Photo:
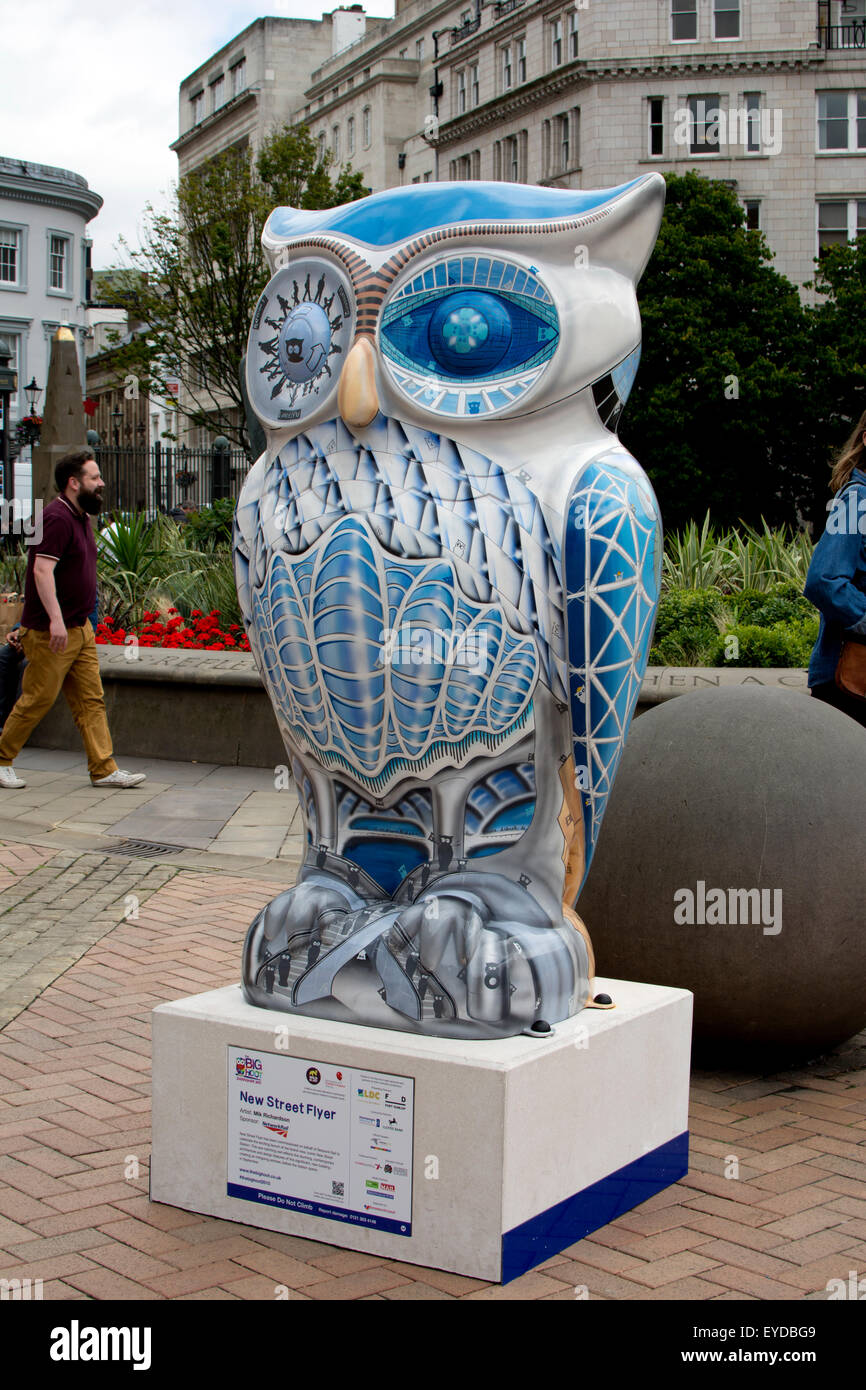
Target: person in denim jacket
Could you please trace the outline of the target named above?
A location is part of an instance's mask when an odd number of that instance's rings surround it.
[[[807,681],[811,695],[839,708],[866,727],[866,704],[840,690],[835,683],[835,672],[844,640],[866,641],[866,415],[865,411],[834,465],[831,482],[834,493],[825,530],[815,549],[803,592],[820,612],[819,634],[811,656]]]

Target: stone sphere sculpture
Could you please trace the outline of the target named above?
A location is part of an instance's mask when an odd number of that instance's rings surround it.
[[[866,737],[862,728],[839,711],[800,694],[749,686],[698,692],[667,701],[634,721],[594,862],[578,905],[590,925],[600,974],[687,988],[695,992],[695,1056],[735,1063],[813,1056],[851,1036],[866,1024],[866,856],[862,851],[866,812]]]
[[[664,202],[665,183],[656,172],[601,192],[481,183],[429,184],[391,190],[324,212],[277,208],[262,233],[273,276],[257,303],[246,358],[247,397],[268,438],[238,501],[234,540],[238,594],[252,650],[273,704],[304,813],[308,845],[297,885],[263,908],[248,932],[241,971],[246,999],[263,1007],[411,1031],[468,1038],[510,1035],[565,1020],[587,1004],[594,970],[588,937],[570,906],[588,867],[644,672],[659,589],[662,532],[652,487],[614,432],[637,369],[641,327],[634,288],[655,244]]]

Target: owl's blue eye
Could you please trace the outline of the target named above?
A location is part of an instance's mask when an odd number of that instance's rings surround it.
[[[381,348],[403,390],[430,408],[450,414],[485,414],[513,403],[531,385],[556,348],[559,335],[557,315],[550,296],[533,273],[503,260],[490,257],[466,257],[435,264],[401,288],[384,310],[380,333]]]

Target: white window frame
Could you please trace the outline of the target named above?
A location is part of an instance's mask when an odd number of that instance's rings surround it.
[[[247,85],[246,74],[246,60],[243,56],[230,68],[231,88],[231,93],[232,97],[238,96],[242,91],[246,90]]]
[[[866,233],[866,194],[861,198],[852,198],[830,197],[822,198],[816,201],[815,239],[816,256],[820,256],[821,247],[820,238],[821,229],[820,224],[820,210],[823,206],[832,205],[845,205],[847,212],[846,241],[849,245],[859,235]],[[857,225],[858,221],[858,207],[860,203],[864,204],[864,220],[863,233],[858,233]]]
[[[5,220],[0,225],[0,230],[15,234],[16,240],[16,280],[0,280],[0,290],[22,293],[27,291],[27,227],[22,224],[15,224]]]
[[[558,174],[565,174],[571,166],[571,122],[569,113],[562,113],[556,117],[557,128]]]
[[[425,38],[422,37],[416,40],[416,61],[423,62],[425,55]]]
[[[363,148],[367,149],[370,148],[372,141],[372,108],[368,105],[362,109],[362,136]]]
[[[464,68],[456,72],[455,98],[456,102],[456,114],[461,115],[465,113],[467,109],[467,92],[466,69]]]
[[[762,200],[758,198],[743,198],[743,205],[746,215],[746,226],[747,230],[762,230]],[[753,206],[757,209],[757,226],[753,229],[748,227],[748,218],[749,208]]]
[[[525,36],[521,36],[514,41],[515,53],[516,85],[520,85],[526,82],[527,78],[527,49]]]
[[[744,92],[744,104],[747,114],[747,134],[745,152],[748,155],[762,154],[763,150],[762,138],[761,93],[757,92]]]
[[[568,12],[568,61],[573,61],[577,59],[579,55],[579,12],[575,9]]]
[[[21,417],[21,410],[24,399],[22,392],[27,372],[27,367],[25,359],[27,350],[29,326],[33,320],[18,320],[0,317],[0,335],[6,338],[12,348],[12,354],[9,369],[17,374],[18,389],[9,395],[10,424]],[[10,287],[4,281],[4,288]]]
[[[469,66],[469,84],[470,106],[474,108],[478,106],[480,101],[479,64],[476,62]]]
[[[866,120],[866,88],[846,89],[828,89],[816,92],[816,153],[820,155],[848,153],[854,154],[866,151],[866,128],[864,128],[864,144],[858,144],[858,98],[862,97],[864,102],[864,111],[862,119]],[[843,147],[822,147],[820,143],[821,135],[821,99],[830,94],[847,96],[847,144]],[[824,118],[825,123],[828,119],[841,120],[841,117]]]
[[[341,158],[341,132],[339,124],[332,127],[332,146],[335,162],[340,162]]]
[[[502,92],[512,90],[514,82],[512,46],[510,42],[501,46],[499,50],[500,58],[499,64],[500,74],[500,88]]]
[[[647,97],[647,154],[649,158],[658,159],[664,159],[665,143],[665,114],[664,97],[660,96]],[[653,151],[653,133],[656,128],[661,131],[661,150]],[[657,102],[661,108],[661,120],[655,123],[653,119],[653,110]]]
[[[190,98],[191,115],[193,127],[201,123],[205,116],[205,93],[203,88]]]
[[[224,106],[226,100],[225,93],[226,89],[225,74],[220,74],[209,83],[210,92],[211,108],[212,114]]]
[[[355,152],[355,116],[350,116],[347,120],[347,157],[351,158]]]
[[[550,21],[550,34],[551,44],[550,48],[551,58],[551,67],[556,68],[562,65],[564,58],[564,34],[561,16]]]
[[[670,34],[672,43],[693,43],[698,41],[700,33],[698,15],[698,5],[697,0],[670,0]],[[674,32],[676,15],[690,15],[694,12],[695,26],[695,34],[692,36],[677,38]]]
[[[742,0],[712,0],[712,40],[718,42],[733,42],[742,40],[743,36],[742,13]],[[734,35],[720,35],[717,31],[719,14],[736,13],[738,22],[737,27],[738,32]]]
[[[703,148],[696,148],[696,138],[698,130],[698,113],[697,108],[693,113],[693,103],[696,109],[699,103],[704,103],[704,131],[711,122],[710,112],[721,112],[721,94],[717,93],[692,95],[687,98],[687,104],[689,112],[689,139],[688,150],[690,158],[717,158],[721,152],[721,141],[714,146]]]
[[[69,299],[73,298],[72,275],[74,244],[74,239],[71,233],[62,229],[46,228],[47,261],[46,294]],[[53,259],[56,253],[53,244],[55,239],[64,243],[65,247],[63,258],[63,286],[52,286],[52,280],[54,270]]]

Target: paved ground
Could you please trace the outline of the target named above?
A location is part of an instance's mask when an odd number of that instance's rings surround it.
[[[15,764],[30,783],[25,792],[0,792],[0,1259],[0,1278],[41,1278],[46,1299],[273,1299],[282,1286],[301,1299],[570,1299],[585,1291],[592,1300],[826,1300],[828,1281],[866,1273],[866,1034],[814,1064],[770,1076],[702,1071],[693,1076],[691,1173],[677,1184],[505,1288],[152,1204],[148,1200],[150,1011],[157,1003],[237,981],[240,945],[250,917],[295,874],[299,844],[293,793],[275,793],[271,776],[258,770],[135,762],[151,779],[138,791],[93,792],[78,755],[32,751]],[[195,846],[151,860],[116,853],[120,839],[132,836]],[[197,814],[209,811],[207,836]]]

